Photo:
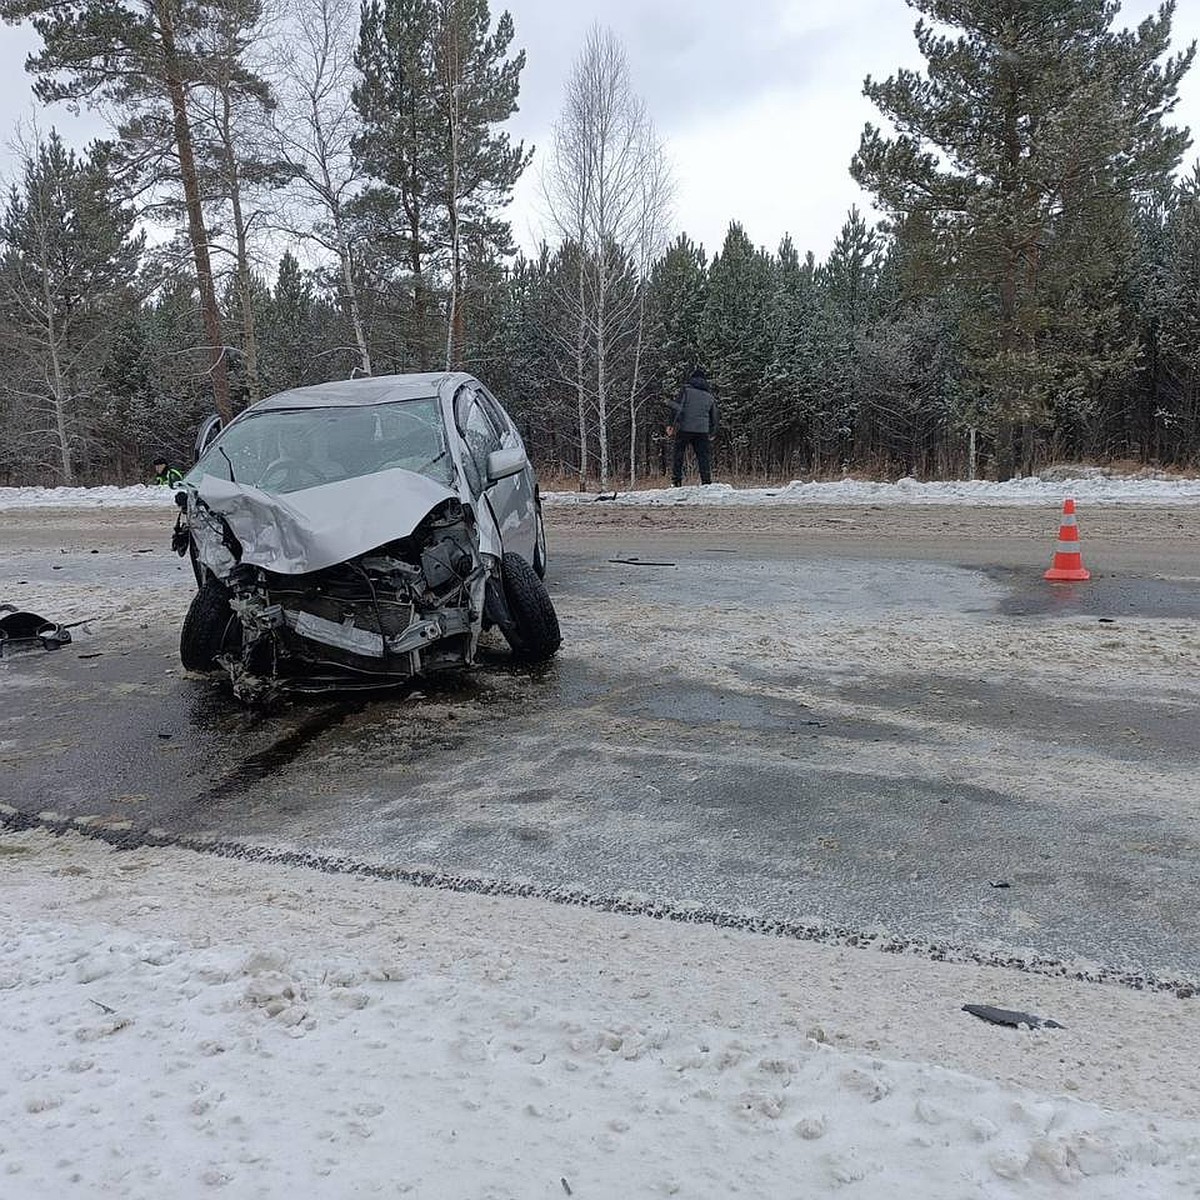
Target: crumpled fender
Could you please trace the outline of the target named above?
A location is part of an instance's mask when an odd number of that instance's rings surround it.
[[[435,506],[459,497],[444,485],[414,472],[396,468],[278,496],[208,474],[196,488],[197,499],[224,519],[242,547],[241,561],[279,574],[304,574],[324,569],[376,548],[392,540],[408,537]]]
[[[474,508],[476,519],[480,553],[492,557],[498,562],[503,556],[503,537],[486,492]]]

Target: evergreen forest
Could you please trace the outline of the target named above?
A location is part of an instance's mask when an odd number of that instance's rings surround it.
[[[669,158],[615,36],[595,27],[567,76],[552,142],[534,151],[509,135],[526,61],[512,17],[481,0],[302,0],[268,10],[262,0],[0,0],[4,21],[31,24],[41,41],[27,68],[46,123],[58,104],[96,106],[111,122],[111,137],[78,150],[49,128],[26,128],[0,213],[0,485],[145,482],[155,456],[187,466],[197,428],[214,410],[226,418],[278,390],[365,374],[464,369],[482,378],[518,419],[538,470],[561,485],[609,489],[664,481],[667,406],[690,367],[705,368],[721,407],[717,478],[775,480],[843,475],[1008,478],[1060,462],[1200,468],[1200,162],[1172,114],[1195,47],[1171,48],[1172,4],[1128,31],[1113,0],[908,0],[924,67],[861,83],[878,116],[846,150],[847,168],[883,218],[852,209],[829,253],[820,260],[788,236],[776,247],[756,246],[733,212],[721,246],[701,247],[676,223]],[[545,216],[542,244],[532,254],[518,251],[505,208],[525,171],[538,172]]]

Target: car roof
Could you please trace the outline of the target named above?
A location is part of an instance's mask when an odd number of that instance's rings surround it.
[[[472,376],[459,372],[429,372],[366,377],[342,381],[336,381],[288,390],[266,398],[247,408],[246,413],[284,409],[338,407],[348,407],[435,398],[448,386],[455,390],[463,383],[475,382]]]

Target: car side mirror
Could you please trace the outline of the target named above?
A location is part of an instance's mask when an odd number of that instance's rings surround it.
[[[526,453],[522,449],[514,447],[496,450],[489,454],[487,460],[487,480],[489,486],[503,479],[519,473],[529,465]]]
[[[175,492],[174,501],[177,507],[182,511],[186,511],[188,503],[187,493],[181,490]]]

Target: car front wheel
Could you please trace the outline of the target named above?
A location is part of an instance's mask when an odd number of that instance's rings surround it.
[[[198,672],[210,672],[217,669],[216,657],[225,650],[234,648],[240,635],[240,627],[229,603],[229,594],[226,587],[208,575],[193,599],[184,620],[180,637],[180,658],[185,669]]]
[[[561,645],[562,638],[556,613],[544,584],[531,565],[516,553],[505,553],[502,560],[502,574],[505,599],[512,621],[503,631],[515,655],[529,662],[542,662],[551,658]]]

